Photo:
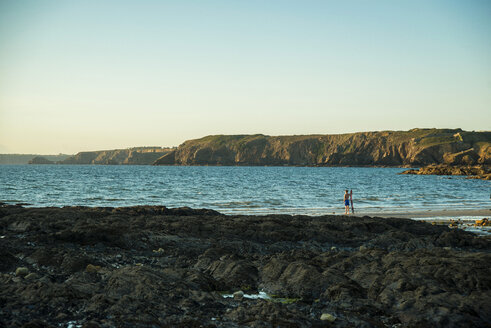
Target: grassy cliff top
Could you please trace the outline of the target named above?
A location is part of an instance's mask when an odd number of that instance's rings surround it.
[[[261,134],[243,135],[211,135],[196,139],[185,141],[180,147],[204,145],[214,148],[216,147],[227,146],[231,147],[246,143],[253,141],[276,139],[283,142],[291,143],[315,139],[322,141],[327,141],[331,139],[341,140],[353,137],[365,137],[369,139],[376,138],[382,138],[395,144],[411,141],[423,147],[427,147],[455,142],[478,143],[491,143],[491,132],[468,132],[461,129],[444,129],[428,128],[426,129],[417,128],[407,131],[385,131],[363,132],[340,134],[325,134],[278,136],[270,136]]]

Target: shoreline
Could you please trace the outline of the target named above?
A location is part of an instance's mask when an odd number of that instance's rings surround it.
[[[482,217],[491,216],[491,209],[478,209],[472,210],[468,209],[456,210],[428,210],[424,211],[420,210],[417,210],[413,212],[368,212],[358,215],[355,208],[355,214],[350,214],[350,216],[357,217],[361,217],[365,216],[387,218],[406,218],[410,219],[431,218],[440,218],[463,217]]]
[[[350,213],[347,217],[354,217],[361,218],[367,216],[373,218],[392,218],[415,219],[425,218],[429,219],[434,218],[447,218],[478,217],[482,218],[491,216],[491,208],[481,208],[479,209],[453,209],[449,210],[443,209],[432,209],[424,210],[420,209],[399,211],[390,210],[384,211],[366,211],[356,209],[354,214]],[[314,217],[327,216],[346,216],[341,208],[334,211],[331,209],[320,210],[322,209],[311,210],[307,210],[299,208],[293,209],[271,211],[265,210],[256,210],[230,209],[201,208],[199,209],[215,211],[223,215],[232,216],[260,216],[283,215],[289,215],[293,216],[298,215]],[[143,204],[120,206],[91,206],[79,205],[41,206],[28,203],[9,203],[0,201],[0,208],[3,206],[9,206],[33,209],[54,208],[122,208],[145,207],[164,207],[169,209],[178,208],[190,208],[186,206],[178,207],[168,207],[164,205],[154,204]]]

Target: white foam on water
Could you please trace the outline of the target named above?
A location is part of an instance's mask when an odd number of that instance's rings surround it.
[[[271,298],[267,293],[263,292],[259,292],[258,294],[244,294],[243,297],[249,299],[263,299],[270,300]],[[223,294],[225,295],[221,295],[225,298],[232,298],[234,297],[233,294]]]
[[[60,327],[73,328],[81,328],[82,326],[82,324],[78,324],[77,321],[70,321],[64,324],[59,324]]]

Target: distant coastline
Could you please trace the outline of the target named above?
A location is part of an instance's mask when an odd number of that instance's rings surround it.
[[[0,165],[24,165],[29,164],[29,160],[30,161],[37,157],[41,157],[49,161],[55,162],[62,161],[68,158],[73,155],[64,154],[52,155],[28,154],[0,154]]]
[[[307,166],[418,167],[434,164],[459,165],[491,165],[491,132],[470,132],[459,129],[413,129],[408,131],[384,131],[329,135],[266,136],[261,134],[251,135],[214,135],[186,141],[178,147],[140,147],[110,150],[80,152],[74,155],[0,155],[0,164],[38,164],[89,164],[112,165],[188,165],[205,166],[211,165],[222,166]]]

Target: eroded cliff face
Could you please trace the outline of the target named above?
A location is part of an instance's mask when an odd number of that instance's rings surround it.
[[[209,136],[199,139],[186,141],[175,150],[168,153],[155,161],[155,165],[285,165],[318,166],[343,165],[350,166],[419,166],[443,163],[455,165],[491,164],[491,132],[466,132],[459,129],[414,129],[409,131],[393,131],[371,132],[335,135],[274,136],[256,135],[225,135]]]
[[[60,164],[101,164],[118,165],[122,164],[133,165],[149,165],[153,163],[159,158],[173,150],[172,148],[149,147],[142,147],[136,148],[110,150],[85,152],[81,152],[62,161],[58,162]]]

